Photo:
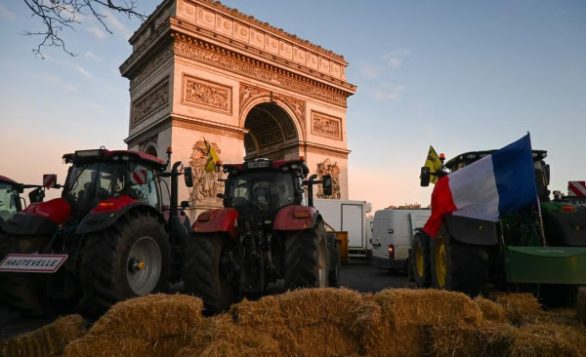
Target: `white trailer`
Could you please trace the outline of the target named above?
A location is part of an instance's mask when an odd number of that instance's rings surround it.
[[[319,211],[327,224],[331,225],[335,231],[344,231],[348,232],[348,249],[349,257],[369,257],[371,252],[370,239],[370,227],[367,215],[372,209],[371,203],[364,201],[348,200],[314,199],[314,205]]]
[[[394,271],[407,271],[409,252],[411,248],[415,231],[418,228],[422,228],[431,214],[430,209],[386,209],[377,211],[374,215],[372,231],[372,264]]]

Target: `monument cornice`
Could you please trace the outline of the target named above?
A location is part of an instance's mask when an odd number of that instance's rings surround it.
[[[354,93],[334,86],[315,80],[269,63],[265,62],[225,48],[221,46],[178,32],[171,32],[175,39],[174,46],[174,56],[179,56],[245,76],[265,83],[320,100],[326,101],[343,107],[347,107],[347,97]]]
[[[347,157],[352,151],[344,148],[330,146],[317,143],[313,142],[305,141],[307,142],[300,142],[300,145],[305,147],[306,150],[317,153],[321,153],[325,155],[335,154],[340,157]]]

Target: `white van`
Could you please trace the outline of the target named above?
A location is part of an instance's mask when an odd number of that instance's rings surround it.
[[[387,209],[376,211],[375,213],[372,225],[372,264],[376,265],[383,268],[395,271],[407,271],[408,258],[412,243],[415,230],[424,226],[431,213],[430,209]]]

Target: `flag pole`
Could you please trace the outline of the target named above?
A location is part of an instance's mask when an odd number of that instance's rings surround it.
[[[539,229],[539,234],[540,232],[542,246],[547,246],[547,241],[545,236],[543,220],[542,212],[540,202],[539,195],[536,191],[536,200],[538,213],[539,223],[538,221]],[[533,161],[533,155],[531,141],[530,133],[528,130],[527,135],[529,140],[530,148],[531,158]]]

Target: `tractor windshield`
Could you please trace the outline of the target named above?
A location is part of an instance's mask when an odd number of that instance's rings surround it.
[[[5,221],[11,218],[14,214],[20,210],[20,203],[19,194],[16,188],[10,183],[0,182],[0,219]]]
[[[79,209],[91,209],[100,201],[121,194],[125,186],[127,163],[121,163],[92,162],[90,163],[82,163],[74,165],[70,170],[67,181],[64,188],[63,197],[76,204]]]
[[[295,188],[293,178],[290,174],[281,172],[264,172],[244,173],[231,178],[228,183],[226,190],[226,196],[228,199],[227,206],[235,208],[242,213],[262,214],[271,212],[295,202]]]

